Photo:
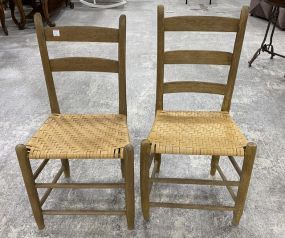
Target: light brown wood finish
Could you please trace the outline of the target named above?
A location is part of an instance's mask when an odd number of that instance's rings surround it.
[[[43,206],[43,205],[52,191],[54,189],[51,187],[47,189],[46,190],[44,194],[41,198],[40,201],[40,205]],[[61,167],[55,176],[52,181],[52,184],[58,183],[57,182],[61,176],[63,172],[64,172],[63,167]]]
[[[45,77],[48,93],[50,104],[52,114],[53,113],[60,113],[59,105],[58,102],[56,94],[55,87],[52,74],[47,47],[43,24],[41,15],[38,12],[34,17],[34,21],[35,25],[39,48],[42,61],[43,69]]]
[[[156,207],[173,208],[191,209],[212,210],[227,211],[231,211],[236,209],[235,208],[230,206],[223,206],[213,205],[195,204],[190,204],[172,203],[165,203],[155,202],[151,202],[148,204],[152,207]]]
[[[48,163],[49,159],[45,159],[36,170],[33,175],[33,179],[36,180],[39,175],[42,171],[46,165]]]
[[[85,189],[98,188],[102,189],[119,188],[125,188],[125,183],[37,183],[35,184],[36,188],[65,188],[70,189],[68,188],[79,189]]]
[[[44,223],[42,211],[38,195],[33,178],[33,175],[30,163],[28,157],[28,153],[27,149],[25,145],[17,145],[16,148],[16,152],[23,177],[26,188],[31,205],[33,213],[34,216],[39,229],[44,229],[45,226]]]
[[[173,82],[170,82],[164,83],[163,88],[163,93],[172,93],[187,92],[206,93],[224,95],[226,91],[226,86],[225,84],[211,83],[195,81],[190,82],[186,81],[177,81]]]
[[[213,177],[214,176],[216,172],[218,163],[219,163],[220,156],[212,156],[211,164],[211,168],[210,173]]]
[[[142,208],[143,216],[145,220],[149,220],[149,161],[150,149],[151,143],[147,140],[143,140],[141,143],[140,162],[141,169],[140,170],[140,179],[141,199],[141,204]]]
[[[190,184],[207,185],[226,186],[239,186],[239,182],[237,181],[232,181],[214,180],[196,179],[191,179],[173,178],[150,178],[150,181],[160,183],[179,184]]]
[[[126,215],[126,212],[123,210],[117,210],[119,211],[111,210],[43,210],[43,214],[46,215],[109,215],[114,216],[112,215],[117,215],[121,216],[122,215]]]
[[[158,17],[157,21],[158,27],[157,32],[158,36],[157,49],[157,81],[156,104],[156,116],[158,109],[163,115],[163,94],[168,93],[193,92],[198,93],[206,93],[224,95],[223,104],[221,110],[229,112],[231,101],[244,35],[248,12],[248,7],[242,7],[240,19],[227,18],[223,17],[174,17],[164,18],[164,10],[163,6],[158,6]],[[174,178],[158,178],[154,176],[160,171],[156,167],[158,163],[155,159],[157,150],[156,146],[160,146],[154,138],[154,145],[151,144],[150,139],[142,140],[141,147],[141,168],[140,172],[141,186],[141,199],[143,216],[145,220],[149,220],[150,214],[150,207],[181,208],[190,209],[200,209],[230,211],[234,211],[233,224],[238,224],[243,211],[255,155],[256,146],[250,143],[245,147],[245,152],[240,154],[245,155],[242,171],[232,156],[228,157],[234,168],[241,177],[241,181],[229,181],[219,165],[220,155],[212,155],[211,168],[210,175],[214,175],[217,170],[223,180],[213,180]],[[225,186],[229,192],[236,205],[234,206],[191,204],[185,204],[158,202],[151,202],[149,196],[153,183],[190,184]],[[233,53],[214,51],[185,51],[181,50],[164,52],[164,37],[165,31],[206,31],[237,32],[234,47]],[[164,83],[164,64],[205,64],[228,65],[230,66],[229,74],[227,84],[191,81],[177,81]],[[151,176],[149,172],[154,157],[155,164]],[[233,191],[232,186],[238,186],[237,196]],[[159,154],[159,165],[160,163],[161,154]],[[167,148],[167,143],[163,144]]]
[[[201,31],[224,32],[237,32],[238,30],[239,23],[239,19],[229,18],[225,17],[205,16],[176,16],[174,17],[169,17],[164,19],[165,31]]]
[[[126,133],[127,146],[119,148],[115,147],[114,152],[110,153],[113,157],[121,160],[122,171],[125,178],[125,182],[111,183],[56,183],[64,172],[66,178],[70,176],[69,160],[71,157],[69,146],[66,153],[62,153],[62,156],[52,157],[52,159],[61,159],[62,166],[53,179],[51,183],[35,183],[35,181],[46,165],[50,161],[46,152],[40,157],[43,161],[33,174],[30,163],[32,151],[34,145],[29,143],[29,152],[25,145],[18,145],[16,148],[17,155],[32,208],[39,229],[44,229],[44,224],[43,215],[126,215],[129,230],[134,228],[135,207],[134,196],[134,154],[133,147],[129,143],[128,133]],[[112,117],[105,116],[105,118],[117,118],[116,125],[122,121],[122,127],[120,132],[123,134],[127,130],[126,119],[127,112],[126,91],[125,55],[126,51],[126,17],[121,15],[120,20],[119,29],[90,27],[59,27],[60,37],[55,39],[51,35],[53,29],[49,28],[44,30],[40,14],[36,14],[34,19],[43,66],[52,114],[60,114],[52,73],[54,71],[96,71],[103,72],[118,73],[119,83],[119,113],[124,115],[115,115]],[[126,195],[126,210],[102,210],[42,210],[42,207],[53,189],[63,189],[89,189],[93,188],[104,189],[113,189],[124,188]],[[89,41],[96,42],[115,42],[119,44],[119,52],[118,61],[114,60],[88,57],[77,57],[59,58],[50,60],[46,42],[47,40],[54,41],[78,41],[85,42]],[[80,114],[73,118],[85,120],[93,116],[95,120],[99,118],[94,115],[86,115]],[[47,188],[46,189],[41,199],[39,199],[37,189]],[[64,115],[52,115],[51,117],[62,117]],[[59,146],[53,144],[52,152],[54,147]],[[65,139],[70,139],[70,136]],[[117,140],[122,139],[118,137]]]
[[[235,41],[233,53],[232,60],[228,77],[227,86],[227,91],[223,101],[222,107],[222,111],[230,111],[231,102],[235,83],[238,68],[242,47],[245,33],[248,16],[248,11],[249,13],[248,7],[244,6],[243,6],[241,11],[240,18],[239,26]]]
[[[228,182],[228,181],[222,170],[218,164],[217,166],[217,170],[219,174],[224,182]],[[236,202],[236,196],[231,187],[231,186],[226,184],[226,187],[230,194],[234,202],[235,200]]]
[[[203,64],[222,65],[231,65],[232,53],[227,52],[215,51],[190,50],[179,50],[177,51],[166,51],[164,54],[164,64]]]
[[[119,43],[118,48],[119,68],[119,113],[127,116],[127,110],[126,89],[126,15],[121,15],[119,21]]]
[[[92,57],[69,57],[65,58],[61,58],[51,59],[50,62],[51,70],[52,72],[69,71],[80,71],[99,72],[119,73],[118,67],[119,66],[118,61],[109,59],[98,58]]]
[[[163,93],[164,73],[164,46],[165,42],[164,39],[165,35],[164,30],[164,6],[160,5],[157,10],[157,79],[156,100],[156,111],[158,110],[162,110],[163,108]]]
[[[229,157],[230,161],[235,169],[239,176],[241,177],[242,172],[239,166],[235,160],[234,157],[230,156]]]
[[[135,206],[134,185],[134,151],[133,146],[130,144],[125,147],[124,151],[125,169],[126,173],[125,174],[125,189],[126,199],[125,197],[126,203],[126,212],[128,227],[128,229],[134,229],[135,210]]]
[[[242,170],[240,182],[240,186],[238,188],[237,197],[236,199],[235,210],[233,214],[234,215],[233,219],[233,223],[234,225],[238,225],[243,212],[246,199],[252,171],[256,153],[256,149],[257,147],[255,143],[249,142],[245,149],[245,155]]]
[[[48,27],[44,30],[46,38],[46,41],[58,41],[79,42],[107,42],[112,43],[118,42],[119,33],[118,29],[101,27],[89,26],[80,26],[80,29],[76,26],[65,26],[63,27],[56,27],[52,28]],[[60,36],[54,36],[53,32],[55,31],[59,31]]]

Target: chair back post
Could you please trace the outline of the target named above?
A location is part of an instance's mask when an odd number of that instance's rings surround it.
[[[121,15],[119,19],[119,32],[118,47],[118,51],[119,71],[119,113],[124,115],[127,116],[127,109],[126,88],[126,17],[125,15]]]
[[[164,74],[164,48],[165,42],[164,35],[165,37],[164,28],[164,7],[163,5],[159,5],[157,9],[157,60],[157,81],[156,102],[156,111],[159,110],[163,110],[163,94]]]
[[[39,48],[42,61],[43,69],[45,77],[46,84],[48,92],[48,95],[52,114],[53,113],[60,113],[60,111],[56,93],[51,69],[50,64],[47,47],[43,24],[41,15],[37,12],[34,17],[34,21],[35,25]]]
[[[235,40],[233,53],[232,60],[228,77],[227,86],[226,92],[224,97],[222,107],[222,111],[230,111],[232,97],[237,74],[238,67],[242,48],[245,33],[249,10],[247,6],[243,6],[241,11],[239,25]]]

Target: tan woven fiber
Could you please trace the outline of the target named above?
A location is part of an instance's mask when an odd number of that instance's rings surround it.
[[[74,115],[52,114],[43,125],[27,143],[27,148],[30,150],[29,155],[29,159],[72,159],[85,158],[122,158],[123,154],[123,149],[129,142],[129,138],[126,120],[126,116],[122,115]]]
[[[246,139],[227,112],[192,112],[158,111],[152,129],[148,138],[152,144],[152,152],[168,154],[181,154],[204,155],[238,156],[244,156],[244,147],[247,143]]]

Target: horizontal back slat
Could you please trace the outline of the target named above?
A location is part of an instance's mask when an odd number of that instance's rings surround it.
[[[66,58],[61,58],[51,59],[50,62],[51,71],[55,72],[66,71],[84,71],[103,72],[118,73],[119,69],[118,61],[107,59],[100,58],[86,57],[68,57]]]
[[[165,18],[164,21],[164,30],[167,31],[200,31],[221,32],[237,32],[238,30],[239,23],[239,19],[223,17],[203,16],[176,16],[178,17],[173,17]]]
[[[118,34],[118,29],[110,28],[99,27],[83,26],[66,26],[62,27],[58,27],[52,28],[49,27],[44,29],[45,33],[46,41],[58,41],[79,42],[118,42],[119,32]]]
[[[227,52],[215,51],[211,51],[189,50],[180,50],[178,51],[166,51],[164,54],[164,63],[167,64],[206,64],[225,65],[231,65],[232,53]]]
[[[174,81],[176,82],[172,82],[164,83],[163,88],[163,93],[176,93],[187,92],[206,93],[224,95],[226,91],[226,86],[225,84],[213,83],[194,81]]]

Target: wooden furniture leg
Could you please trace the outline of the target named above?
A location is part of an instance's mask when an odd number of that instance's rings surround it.
[[[240,183],[238,190],[237,195],[235,206],[235,209],[233,213],[233,219],[232,223],[235,225],[238,225],[242,216],[246,199],[249,185],[253,166],[256,152],[256,145],[252,142],[247,144],[245,151],[244,161],[243,163],[241,176]]]
[[[11,11],[11,15],[14,22],[18,27],[20,30],[24,29],[26,23],[26,19],[23,7],[22,2],[21,0],[9,0],[9,6]],[[20,22],[16,19],[15,14],[15,6],[16,6],[19,12],[20,16]]]
[[[16,148],[16,152],[23,177],[25,185],[28,195],[30,203],[32,208],[33,214],[39,229],[43,229],[45,227],[44,222],[42,211],[38,194],[33,177],[33,175],[30,163],[28,156],[27,149],[25,145],[17,145]]]
[[[133,146],[130,144],[125,147],[124,152],[124,158],[125,162],[124,163],[125,167],[124,172],[125,170],[125,189],[126,199],[125,197],[126,203],[126,215],[127,219],[128,229],[134,229],[135,208],[134,186],[134,151]]]
[[[0,17],[2,28],[6,36],[7,34],[8,36],[8,32],[5,22],[5,18],[4,7],[1,3],[0,6]]]
[[[145,220],[149,220],[149,162],[151,146],[150,142],[147,140],[143,140],[141,143],[140,165],[140,177],[141,197],[141,204],[142,208],[143,216]]]
[[[121,169],[122,177],[125,178],[125,160],[123,159],[120,160],[121,164]]]
[[[154,159],[157,163],[157,168],[156,173],[159,173],[160,169],[161,161],[161,154],[155,154],[154,157]]]
[[[61,159],[61,161],[65,177],[68,177],[66,178],[70,177],[70,168],[68,159]]]
[[[210,175],[211,174],[213,176],[215,175],[217,168],[219,162],[220,156],[212,156],[211,165]]]
[[[43,0],[41,1],[42,5],[42,9],[45,20],[50,27],[54,27],[55,25],[55,23],[52,23],[50,20],[48,9],[48,0]]]

